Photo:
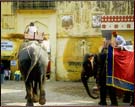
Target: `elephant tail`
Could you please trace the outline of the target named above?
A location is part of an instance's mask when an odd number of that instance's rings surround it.
[[[25,82],[27,81],[30,74],[35,65],[36,65],[37,61],[36,59],[35,61],[31,63],[30,69],[29,69],[26,77]]]
[[[33,69],[37,63],[41,54],[40,50],[41,52],[41,47],[39,50],[39,54],[37,55],[33,55],[34,57],[33,59],[30,55],[30,54],[29,50],[27,50],[30,58],[31,60],[31,65],[28,71],[27,75],[25,79],[25,83],[27,81],[30,74]],[[36,52],[36,49],[35,50]]]

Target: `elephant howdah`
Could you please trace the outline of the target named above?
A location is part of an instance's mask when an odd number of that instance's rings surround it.
[[[21,45],[18,56],[19,68],[23,77],[25,82],[26,92],[27,106],[33,106],[33,102],[38,102],[39,100],[39,104],[44,105],[46,101],[45,96],[45,92],[44,88],[45,84],[45,79],[47,68],[48,60],[48,56],[47,52],[41,45],[41,44],[36,41],[27,41],[29,42],[25,42]],[[39,96],[38,94],[39,92]]]

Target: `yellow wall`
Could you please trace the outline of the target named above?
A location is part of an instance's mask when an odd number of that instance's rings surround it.
[[[12,12],[11,8],[12,4],[11,2],[1,2],[1,14],[11,14]]]
[[[82,63],[84,54],[89,53],[98,53],[103,43],[103,38],[100,36],[93,37],[95,36],[91,37],[82,37],[64,38],[60,38],[58,39],[57,50],[57,66],[56,79],[59,80],[73,81],[77,81],[80,80],[80,76],[82,68]],[[82,41],[85,41],[85,43],[83,46]],[[98,46],[97,44],[98,42]]]
[[[1,51],[1,55],[2,59],[0,60],[11,60],[9,61],[14,60],[17,62],[15,66],[10,65],[11,72],[14,72],[17,68],[18,70],[18,61],[17,57],[19,48],[21,44],[23,41],[22,39],[16,38],[17,39],[13,38],[12,39],[12,35],[8,35],[5,39],[3,35],[1,41],[1,42],[6,41],[11,41],[13,44],[13,49],[11,50],[3,50]],[[13,56],[8,59],[7,58],[5,59],[2,58],[7,56]]]

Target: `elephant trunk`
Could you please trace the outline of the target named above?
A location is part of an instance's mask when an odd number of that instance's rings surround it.
[[[88,86],[88,81],[89,77],[87,75],[86,76],[84,72],[82,72],[81,77],[82,82],[85,88],[87,93],[91,98],[96,99],[98,98],[98,96],[94,96],[92,93],[92,90],[91,92]]]

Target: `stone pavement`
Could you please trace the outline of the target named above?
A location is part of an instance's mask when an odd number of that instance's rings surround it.
[[[81,82],[71,82],[53,81],[47,81],[45,86],[46,92],[46,99],[47,101],[45,105],[42,106],[98,106],[99,99],[93,99],[88,96]],[[25,89],[23,81],[5,81],[4,84],[1,84],[1,106],[25,106],[26,102],[26,100],[24,99],[26,92],[25,94]],[[123,103],[122,104],[121,99],[119,99],[119,105],[129,107],[129,104],[127,103]],[[36,103],[34,103],[34,106],[41,106],[40,104]],[[108,100],[107,98],[108,106],[110,103],[109,98]]]

